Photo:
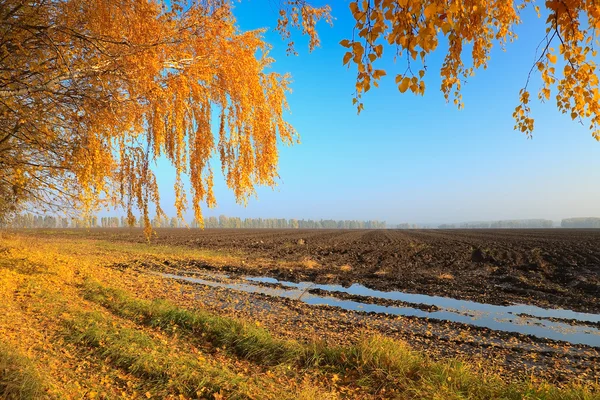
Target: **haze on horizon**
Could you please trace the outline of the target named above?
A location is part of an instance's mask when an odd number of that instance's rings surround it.
[[[600,144],[593,139],[588,129],[558,112],[553,99],[546,104],[532,99],[532,116],[537,120],[533,139],[513,130],[512,112],[518,103],[518,94],[534,61],[535,50],[540,40],[533,32],[543,32],[544,15],[540,20],[530,13],[523,16],[525,23],[516,29],[520,38],[505,51],[493,48],[488,69],[479,71],[463,88],[464,111],[451,104],[446,104],[439,90],[439,70],[443,47],[428,61],[429,77],[425,97],[399,93],[392,78],[402,65],[382,62],[382,67],[388,71],[380,88],[372,90],[364,96],[365,110],[358,116],[351,102],[356,71],[342,66],[343,49],[338,42],[351,34],[353,25],[347,2],[333,3],[334,27],[320,24],[321,47],[309,54],[303,40],[296,43],[300,56],[285,55],[286,44],[272,30],[276,20],[275,12],[244,1],[235,5],[240,27],[244,29],[269,28],[266,39],[274,46],[271,54],[276,60],[275,71],[292,73],[294,91],[289,96],[291,111],[288,120],[299,132],[302,144],[280,149],[280,185],[274,190],[265,187],[258,190],[258,198],[251,198],[246,208],[237,204],[219,174],[214,187],[218,207],[211,210],[204,207],[205,215],[272,218],[385,220],[390,224],[405,222],[431,224],[517,219],[542,218],[558,221],[566,217],[600,217]],[[157,172],[164,210],[170,216],[175,214],[173,206],[172,171],[166,162],[159,162]],[[535,72],[529,86],[534,93],[541,83]]]

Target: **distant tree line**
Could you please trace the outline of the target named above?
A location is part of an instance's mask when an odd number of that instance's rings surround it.
[[[206,218],[204,222],[206,228],[223,228],[234,229],[238,228],[259,229],[382,229],[386,228],[386,221],[369,220],[365,221],[357,220],[334,220],[330,219],[326,220],[283,219],[271,218],[250,218],[228,217],[221,214],[218,218],[214,216]],[[191,227],[198,227],[197,221],[192,221]]]
[[[437,226],[438,229],[522,229],[545,228],[553,228],[553,221],[542,219],[525,219],[523,220],[503,220],[493,221],[473,222],[469,222],[457,224],[453,223],[449,224],[442,224]],[[402,223],[395,226],[396,229],[427,229],[436,228],[433,226],[421,226],[417,224]]]
[[[492,223],[490,222],[467,222],[469,223],[464,223],[460,224],[460,228],[463,229],[488,229],[490,228]]]
[[[443,224],[438,226],[438,229],[516,229],[534,229],[553,228],[553,221],[544,219],[524,219],[522,220],[503,220],[483,222],[472,222],[457,224]]]
[[[600,218],[590,217],[586,217],[584,218],[573,218],[563,219],[561,222],[561,227],[566,228],[600,228]]]
[[[229,217],[221,214],[219,217],[212,216],[205,219],[204,223],[205,228],[214,229],[353,229],[384,229],[388,227],[385,221],[371,220],[364,221],[356,220],[318,220],[263,218],[249,218]],[[37,215],[29,213],[15,215],[10,221],[0,222],[0,227],[17,228],[112,228],[129,227],[126,217],[103,217],[91,216],[87,218],[78,218],[48,215]],[[544,219],[527,219],[523,220],[502,220],[486,222],[472,222],[457,224],[441,224],[436,228],[441,229],[530,229],[553,228],[553,221]],[[600,228],[600,218],[588,217],[584,218],[568,218],[561,221],[561,228]],[[152,228],[179,228],[184,227],[199,228],[197,221],[192,220],[189,225],[175,217],[151,219]],[[422,229],[423,227],[416,224],[402,223],[389,227],[397,229]],[[143,219],[139,218],[134,221],[132,227],[144,227]]]
[[[525,220],[504,220],[492,222],[490,225],[490,228],[495,229],[499,229],[506,228],[510,229],[535,228],[553,228],[553,221],[549,220],[541,219],[527,219]]]
[[[415,224],[403,223],[401,223],[395,226],[396,229],[419,229],[420,227],[419,225]]]
[[[205,219],[204,224],[205,228],[218,229],[240,229],[244,228],[255,229],[386,229],[386,221],[369,220],[365,221],[355,220],[318,220],[262,218],[249,218],[229,217],[221,214],[219,217],[212,216]],[[130,226],[125,217],[102,217],[92,216],[88,218],[74,218],[51,216],[44,216],[29,213],[16,215],[10,222],[5,223],[3,227],[18,228],[116,228]],[[170,218],[152,219],[151,224],[153,228],[177,228],[184,227],[199,228],[199,223],[193,219],[189,225],[175,217]],[[144,227],[143,218],[134,220],[132,227]]]
[[[442,224],[438,226],[438,229],[456,229],[456,225],[454,224]]]
[[[17,214],[9,221],[5,221],[0,227],[21,228],[83,228],[97,225],[98,218],[95,215],[88,218],[76,218],[60,216],[44,215],[37,215],[29,213]]]

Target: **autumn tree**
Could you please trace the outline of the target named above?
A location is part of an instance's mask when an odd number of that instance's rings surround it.
[[[144,227],[151,227],[149,215],[153,203],[159,217],[163,215],[152,164],[160,156],[166,157],[175,167],[175,204],[179,219],[188,205],[188,194],[184,192],[183,175],[189,175],[191,184],[191,202],[197,221],[202,224],[201,204],[214,205],[212,156],[217,154],[228,186],[240,202],[245,202],[258,185],[274,185],[277,177],[278,141],[289,145],[296,140],[296,132],[284,119],[290,77],[267,71],[272,61],[261,31],[242,32],[237,27],[229,2],[220,0],[158,2],[151,0],[56,0],[52,1],[4,0],[0,9],[0,212],[20,204],[33,204],[46,210],[72,206],[89,211],[106,204],[125,207],[130,225],[135,223],[134,211],[141,211]],[[313,13],[299,15],[296,23],[308,17],[308,27],[316,22]],[[316,33],[303,29],[314,38]]]
[[[359,112],[363,109],[362,96],[373,87],[377,87],[386,71],[377,67],[378,60],[386,57],[399,60],[399,73],[395,73],[395,81],[400,92],[410,91],[419,95],[424,95],[426,77],[431,71],[427,69],[429,56],[437,51],[441,42],[446,41],[447,51],[440,70],[442,94],[447,101],[452,100],[459,108],[463,107],[461,92],[464,83],[479,69],[487,67],[493,45],[503,46],[517,38],[515,27],[522,22],[521,13],[530,6],[546,21],[546,31],[540,33],[538,49],[533,49],[536,59],[529,74],[521,77],[525,83],[519,94],[520,100],[514,112],[515,128],[531,136],[534,128],[530,107],[531,95],[530,82],[536,73],[541,77],[541,85],[536,96],[542,101],[555,100],[560,111],[581,122],[587,121],[594,138],[600,141],[600,96],[597,69],[597,47],[600,43],[600,3],[596,0],[546,0],[542,9],[531,0],[365,0],[351,2],[349,6],[355,21],[355,27],[350,38],[341,41],[341,45],[347,48],[342,64],[354,63],[357,67],[356,92],[353,100]]]
[[[34,204],[47,210],[70,206],[89,211],[106,204],[125,207],[129,223],[151,228],[150,211],[153,204],[158,217],[164,217],[152,165],[162,155],[175,166],[175,204],[179,219],[191,200],[197,222],[202,225],[202,204],[214,205],[212,156],[217,155],[228,186],[243,204],[259,185],[274,185],[277,177],[278,142],[293,143],[297,134],[284,118],[289,77],[266,71],[272,61],[261,31],[239,31],[229,1],[211,0],[158,2],[151,0],[4,0],[0,6],[0,201],[0,213],[17,212],[21,204]],[[366,0],[349,4],[356,23],[352,36],[340,44],[348,49],[342,61],[357,65],[355,102],[360,112],[363,94],[379,84],[386,71],[377,67],[378,60],[389,55],[404,64],[395,77],[400,92],[424,93],[428,58],[444,39],[449,47],[440,71],[442,96],[462,107],[461,87],[477,69],[486,67],[493,45],[503,46],[517,37],[513,30],[521,21],[520,12],[530,6],[546,19],[546,32],[541,32],[536,61],[520,95],[520,103],[515,110],[516,128],[531,136],[534,126],[530,111],[529,78],[539,73],[543,81],[537,97],[544,102],[554,97],[560,110],[581,121],[589,121],[593,136],[600,140],[600,110],[595,46],[600,32],[600,6],[596,0],[548,0],[541,11],[531,0]],[[289,30],[296,29],[309,36],[310,49],[320,44],[315,30],[318,19],[330,20],[328,7],[314,7],[304,0],[282,1],[277,29],[295,52]],[[190,194],[184,191],[183,176],[191,178]],[[142,213],[141,221],[133,216],[136,209]]]

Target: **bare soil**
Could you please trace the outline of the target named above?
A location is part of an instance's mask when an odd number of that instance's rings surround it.
[[[530,304],[548,308],[564,308],[583,312],[600,313],[600,230],[552,229],[540,230],[297,230],[157,229],[153,243],[167,245],[179,245],[238,254],[243,261],[225,268],[233,272],[258,274],[289,281],[310,281],[318,283],[335,283],[348,286],[356,282],[377,290],[398,290],[503,305],[514,303]],[[78,232],[82,235],[105,240],[135,242],[146,242],[141,229],[94,229]],[[55,234],[73,235],[68,231],[59,231]]]
[[[364,334],[377,333],[405,341],[413,348],[425,352],[434,358],[450,357],[488,365],[503,377],[517,380],[526,377],[543,378],[558,384],[570,382],[593,383],[600,374],[600,348],[575,344],[510,332],[505,332],[467,324],[427,318],[353,311],[325,305],[309,305],[298,299],[283,298],[256,293],[248,293],[221,287],[216,287],[164,278],[160,298],[167,298],[188,308],[198,308],[260,324],[279,337],[303,341],[321,341],[330,345],[354,343]],[[184,268],[191,276],[206,269],[189,265],[135,262],[129,265],[113,265],[124,273],[143,274],[157,271],[173,273]],[[238,277],[222,278],[221,283],[238,282]]]

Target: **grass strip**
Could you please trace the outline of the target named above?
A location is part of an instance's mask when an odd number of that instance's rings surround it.
[[[164,395],[173,392],[190,397],[213,398],[216,392],[230,399],[241,399],[252,398],[262,392],[261,398],[292,398],[281,391],[274,390],[272,382],[263,381],[259,378],[248,378],[238,375],[222,364],[212,365],[204,358],[179,353],[172,347],[153,338],[143,331],[127,328],[121,328],[99,312],[81,312],[64,322],[65,329],[63,335],[66,340],[81,348],[89,349],[98,357],[113,365],[143,379],[151,386]],[[267,387],[271,388],[269,393],[263,390]]]
[[[432,360],[423,353],[412,350],[406,343],[378,335],[364,338],[353,346],[330,346],[315,342],[307,344],[274,338],[268,331],[255,325],[219,316],[200,310],[190,311],[163,300],[149,301],[135,298],[120,290],[106,287],[96,282],[87,281],[84,287],[84,295],[87,299],[102,305],[117,315],[154,327],[169,331],[181,330],[197,337],[198,335],[219,347],[224,346],[236,355],[261,364],[286,364],[301,368],[319,368],[343,378],[341,383],[348,382],[381,393],[384,389],[391,397],[400,394],[402,398],[485,399],[502,399],[593,400],[600,399],[599,385],[587,386],[573,384],[568,387],[560,388],[546,382],[519,381],[506,383],[497,375],[483,367],[452,359],[439,361]]]
[[[105,287],[97,283],[88,281],[84,288],[84,297],[89,300],[102,305],[118,316],[133,320],[148,326],[161,328],[166,331],[182,330],[195,335],[202,335],[204,339],[219,347],[224,347],[229,351],[242,358],[265,365],[274,365],[293,362],[299,358],[305,349],[298,343],[278,340],[274,339],[267,330],[233,319],[220,317],[207,312],[186,310],[163,300],[150,301],[133,298],[121,290]]]
[[[334,352],[327,353],[329,358],[322,361],[337,366],[340,371],[345,371],[351,380],[364,387],[387,388],[391,398],[432,399],[498,399],[593,400],[600,399],[600,391],[597,385],[593,387],[573,384],[568,387],[561,388],[546,382],[519,381],[507,383],[491,370],[484,367],[455,359],[433,360],[421,352],[412,350],[406,343],[379,335],[369,337],[365,337],[353,346],[337,347]],[[314,354],[324,354],[318,349]]]
[[[40,376],[29,359],[16,351],[5,343],[0,342],[0,398],[5,399],[36,399],[40,398],[43,392],[43,384]]]

